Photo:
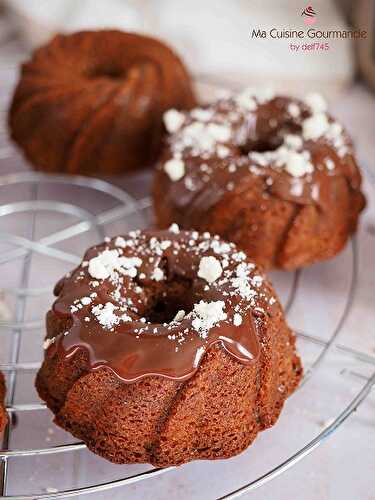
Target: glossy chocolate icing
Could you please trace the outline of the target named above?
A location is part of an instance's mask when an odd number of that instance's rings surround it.
[[[205,108],[213,112],[212,122],[219,120],[230,123],[233,138],[224,145],[228,150],[227,156],[222,157],[216,152],[196,154],[188,147],[179,147],[180,133],[170,136],[167,142],[167,146],[158,168],[162,169],[166,161],[178,151],[185,165],[185,176],[177,181],[172,181],[165,175],[165,194],[179,215],[176,220],[185,227],[195,227],[202,215],[224,199],[228,191],[235,191],[237,196],[255,186],[259,187],[258,191],[262,197],[272,196],[301,205],[313,205],[324,211],[329,208],[332,197],[340,201],[343,184],[353,191],[360,191],[361,178],[358,167],[354,159],[352,143],[343,129],[341,139],[341,150],[323,136],[315,140],[307,140],[303,138],[302,129],[303,121],[312,116],[310,108],[301,101],[284,97],[275,97],[258,106],[255,112],[240,112],[233,100],[223,100]],[[276,167],[273,160],[260,165],[256,159],[256,154],[275,151],[281,145],[288,133],[301,139],[301,149],[309,156],[314,171],[305,175],[297,176],[290,175],[284,168]],[[291,116],[289,109],[292,104],[298,108],[298,116]],[[188,127],[195,120],[187,113],[184,127]],[[332,162],[333,168],[329,169],[325,166],[327,161]],[[326,114],[330,123],[334,123],[333,119]],[[206,166],[202,172],[202,164]]]
[[[185,380],[194,374],[207,351],[215,344],[219,344],[240,363],[249,364],[259,356],[258,329],[268,314],[273,314],[278,305],[274,299],[268,304],[273,292],[268,285],[263,285],[263,278],[252,263],[248,265],[249,274],[245,281],[251,284],[251,296],[246,299],[237,292],[236,269],[239,264],[248,262],[242,253],[238,253],[234,245],[224,244],[229,251],[219,255],[209,246],[221,244],[220,240],[199,236],[195,233],[183,232],[159,231],[134,234],[126,240],[133,242],[134,246],[122,248],[115,245],[116,239],[88,251],[81,266],[57,284],[55,293],[58,297],[49,313],[47,324],[47,338],[54,339],[48,350],[48,356],[59,350],[65,357],[71,357],[79,350],[84,350],[88,355],[90,371],[106,366],[125,382],[133,382],[146,376],[157,375],[175,380]],[[88,262],[106,249],[123,251],[123,257],[141,257],[142,263],[138,268],[136,277],[122,276],[123,282],[119,287],[108,279],[96,280],[90,276]],[[200,301],[210,302],[224,301],[227,318],[211,327],[203,336],[193,327],[194,315],[187,314],[181,321],[171,321],[177,311],[183,309],[188,313]],[[116,303],[113,293],[117,287],[116,297],[127,298],[132,304],[125,312],[132,320],[119,323],[109,330],[103,327],[90,312],[97,304]],[[223,275],[210,285],[196,274],[203,256],[214,256],[226,265]],[[91,301],[89,306],[75,307],[80,298],[89,297],[93,292],[98,294]],[[156,321],[154,312],[161,305],[167,305],[163,320]],[[157,282],[151,278],[156,267],[163,270],[165,279]],[[242,323],[234,327],[235,311],[240,312]],[[160,249],[159,242],[171,242],[167,248]],[[155,251],[149,241],[157,242]],[[263,293],[258,293],[261,285]]]

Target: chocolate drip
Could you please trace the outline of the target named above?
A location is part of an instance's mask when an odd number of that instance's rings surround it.
[[[130,325],[124,325],[117,329],[115,333],[105,333],[98,327],[91,329],[87,327],[80,321],[74,321],[68,335],[61,335],[57,341],[57,345],[67,357],[73,356],[79,349],[84,349],[89,355],[90,370],[95,370],[102,367],[108,367],[122,380],[129,383],[148,376],[156,375],[175,380],[186,380],[194,374],[207,351],[215,344],[220,343],[228,353],[242,363],[246,364],[257,358],[259,353],[259,346],[254,332],[255,326],[251,316],[240,327],[226,326],[212,327],[206,340],[201,339],[191,327],[191,319],[180,322],[179,329],[189,329],[182,346],[167,337],[173,333],[165,327],[160,328],[160,324],[150,324],[151,328],[158,327],[158,334],[143,334],[137,338],[134,330],[145,325],[139,322],[134,322]]]
[[[113,303],[113,292],[116,287],[108,280],[101,281],[99,286],[92,288],[93,279],[88,272],[86,263],[75,270],[70,277],[63,279],[56,285],[55,292],[58,296],[47,321],[49,338],[57,337],[49,348],[49,356],[59,349],[67,357],[71,357],[79,350],[84,350],[88,355],[90,371],[107,366],[122,380],[129,383],[147,376],[156,375],[175,380],[186,380],[194,374],[206,352],[216,344],[220,344],[228,353],[241,363],[248,364],[259,357],[258,327],[253,318],[254,305],[259,308],[266,307],[272,312],[274,306],[270,306],[255,291],[252,306],[240,296],[233,293],[232,281],[224,279],[214,286],[208,286],[207,282],[197,276],[197,270],[202,256],[215,255],[212,249],[196,251],[199,244],[207,243],[207,239],[200,238],[191,245],[191,233],[173,234],[167,230],[154,233],[143,233],[132,249],[124,248],[124,256],[143,258],[136,279],[125,276],[120,292],[122,296],[128,298],[136,307],[127,311],[132,320],[121,322],[109,331],[91,316],[87,307],[71,308],[77,299],[90,296],[94,289],[97,295],[90,304],[90,309],[98,304]],[[224,301],[227,319],[212,326],[205,335],[200,335],[193,325],[193,317],[188,314],[179,322],[172,320],[178,310],[185,309],[187,314],[200,299],[206,302]],[[153,237],[163,241],[171,241],[170,247],[157,254],[143,251]],[[88,250],[84,262],[90,260],[104,250],[116,248],[112,240],[110,244]],[[154,266],[160,266],[167,277],[164,281],[156,283],[150,279]],[[165,307],[170,317],[165,316],[165,320],[157,322],[152,318],[159,304]],[[229,261],[227,272],[234,273],[239,262],[230,258],[236,251],[232,244],[230,252],[226,257]],[[242,323],[235,327],[232,321],[236,310],[241,312]],[[258,275],[254,267],[249,280]],[[150,264],[150,254],[153,260]]]

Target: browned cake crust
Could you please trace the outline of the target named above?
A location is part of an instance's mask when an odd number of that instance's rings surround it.
[[[92,279],[92,261],[106,249],[118,249],[118,238],[88,251],[81,266],[56,286],[57,300],[47,317],[47,349],[44,362],[37,376],[36,387],[41,397],[55,414],[55,422],[86,443],[90,450],[115,463],[150,463],[157,466],[177,465],[196,459],[218,459],[230,457],[243,451],[255,438],[258,432],[271,426],[276,422],[285,400],[297,386],[302,374],[301,364],[295,350],[295,338],[286,324],[281,307],[271,286],[262,273],[231,245],[230,256],[220,256],[212,250],[212,240],[196,236],[194,248],[203,248],[193,255],[190,251],[188,260],[175,260],[175,249],[180,252],[184,241],[190,241],[193,233],[141,232],[123,238],[126,244],[121,255],[135,256],[128,243],[132,243],[138,257],[151,241],[151,248],[160,248],[159,242],[172,241],[172,246],[154,254],[165,275],[163,280],[149,281],[155,270],[146,266],[151,252],[146,251],[136,278],[124,277],[121,295],[135,303],[131,284],[135,279],[142,290],[137,311],[127,307],[117,310],[133,317],[132,322],[121,323],[108,330],[93,319],[91,313],[98,304],[96,297],[89,306],[79,306],[82,295],[90,297],[89,290],[95,290],[104,304],[116,286],[110,279],[99,280],[99,287]],[[178,290],[179,303],[169,307],[175,309],[187,305],[192,293],[202,298],[225,289],[232,269],[239,267],[251,269],[247,283],[253,283],[250,302],[241,299],[235,307],[236,293],[223,293],[227,316],[200,338],[204,351],[198,367],[185,376],[181,369],[189,362],[188,343],[180,343],[183,333],[190,335],[195,324],[187,314],[181,322],[164,323],[156,297],[164,297],[164,304],[169,304],[173,295],[184,280],[190,281],[182,296]],[[152,340],[153,344],[142,344],[147,325],[142,333],[136,317],[150,314],[149,307],[154,314],[159,315],[160,324],[152,323],[151,330],[164,335],[163,350],[170,341],[175,355],[163,357],[157,338]],[[215,256],[226,268],[214,284],[196,276],[199,259],[208,255]],[[131,328],[131,342],[141,349],[139,378],[131,382],[129,359],[135,360],[128,344],[119,344],[120,337],[126,334],[124,328]],[[238,341],[243,346],[237,354],[229,349]],[[233,339],[229,343],[217,342],[215,335],[223,335],[225,339]],[[235,323],[233,313],[240,311],[242,321]],[[240,360],[239,353],[251,351],[249,358]],[[235,278],[235,286],[243,287],[242,278]],[[177,270],[185,276],[180,282],[174,274]],[[171,376],[151,375],[149,371],[167,373]],[[134,336],[137,331],[141,345],[137,346]],[[152,350],[157,354],[143,363]],[[195,341],[196,331],[189,341]]]
[[[159,151],[162,131],[162,114],[167,108],[189,109],[195,102],[189,75],[179,57],[166,45],[150,37],[116,31],[103,30],[79,32],[71,35],[57,35],[46,45],[36,50],[29,61],[22,65],[20,80],[15,91],[9,113],[9,123],[12,139],[18,144],[34,167],[39,170],[94,175],[118,174],[150,164]]]
[[[315,94],[306,97],[304,102],[263,92],[245,93],[222,99],[212,105],[186,113],[169,112],[164,116],[169,133],[155,176],[153,194],[157,223],[162,229],[174,221],[184,228],[215,233],[236,244],[265,268],[294,269],[333,257],[342,249],[357,226],[359,215],[366,203],[361,190],[361,178],[350,139],[342,126],[326,113],[324,100]]]
[[[2,373],[0,371],[0,433],[3,431],[7,423],[7,417],[4,405],[6,390],[4,378]]]

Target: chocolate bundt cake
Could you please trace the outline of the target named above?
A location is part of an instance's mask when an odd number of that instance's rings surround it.
[[[230,457],[244,450],[255,438],[258,432],[274,424],[288,395],[296,388],[303,370],[295,350],[295,338],[285,322],[282,309],[271,285],[254,264],[232,244],[206,233],[186,232],[173,225],[168,231],[135,231],[88,250],[81,265],[56,285],[57,299],[47,316],[46,355],[36,381],[37,391],[55,415],[55,422],[86,443],[90,450],[115,463],[149,463],[160,466],[184,463],[196,459],[216,459]]]
[[[14,94],[9,113],[9,125],[12,137],[35,168],[49,172],[64,172],[73,174],[102,175],[120,174],[130,170],[149,165],[159,152],[161,142],[163,113],[167,108],[190,109],[195,102],[189,75],[179,57],[166,45],[150,37],[116,31],[103,30],[79,32],[71,35],[57,35],[46,45],[36,50],[29,61],[22,65],[20,80]]]
[[[366,202],[361,191],[361,177],[354,155],[352,144],[344,128],[327,113],[325,100],[319,94],[310,94],[302,101],[276,95],[268,89],[256,92],[249,89],[238,95],[220,99],[212,105],[183,113],[169,109],[164,118],[169,134],[155,177],[154,186],[154,204],[158,226],[162,228],[175,221],[183,228],[216,233],[226,239],[235,243],[259,264],[267,268],[295,269],[335,256],[345,245],[349,237],[356,229],[359,215]]]
[[[4,378],[2,373],[0,371],[0,433],[3,431],[7,423],[7,416],[5,408],[5,402],[4,404],[5,398],[6,390]]]

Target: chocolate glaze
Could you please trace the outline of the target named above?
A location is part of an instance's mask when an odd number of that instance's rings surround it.
[[[241,363],[248,364],[259,357],[258,329],[268,314],[274,314],[279,306],[277,302],[270,306],[268,301],[273,295],[269,285],[264,283],[260,296],[254,288],[254,295],[250,302],[233,293],[233,286],[230,280],[220,279],[212,285],[196,275],[201,257],[213,255],[219,258],[210,248],[196,250],[201,245],[214,241],[200,236],[190,245],[192,233],[184,232],[177,234],[167,231],[142,233],[134,239],[135,247],[123,248],[123,255],[127,257],[139,257],[143,260],[134,279],[124,275],[124,282],[120,288],[121,296],[132,300],[136,306],[126,312],[132,318],[132,322],[121,322],[110,331],[105,329],[89,311],[93,306],[110,302],[115,303],[112,294],[116,286],[108,280],[99,280],[99,286],[92,287],[94,279],[90,276],[86,262],[104,250],[116,248],[114,241],[88,250],[83,262],[70,276],[63,279],[56,286],[55,293],[58,297],[49,313],[47,324],[48,338],[56,337],[47,354],[52,356],[58,349],[65,357],[71,357],[79,350],[84,350],[88,355],[90,370],[106,367],[113,371],[122,380],[129,383],[150,375],[156,375],[175,380],[185,380],[194,374],[207,351],[215,344],[220,344],[227,352]],[[192,317],[186,316],[181,322],[169,324],[150,320],[147,331],[143,331],[146,325],[140,318],[151,316],[158,303],[164,303],[172,292],[175,301],[174,308],[188,311],[198,302],[224,301],[227,319],[210,328],[205,339],[193,328]],[[72,312],[71,307],[75,300],[89,296],[94,290],[97,294],[90,305]],[[149,248],[149,242],[154,236],[160,241],[171,241],[171,245],[158,254]],[[233,274],[239,262],[231,259],[237,251],[232,244],[226,257],[229,261],[226,271]],[[162,268],[167,279],[157,282],[149,279],[155,266]],[[233,325],[234,309],[241,312],[242,324],[238,326]],[[260,274],[252,265],[249,280]],[[182,289],[176,294],[175,283],[179,283]]]
[[[171,332],[157,324],[151,324],[151,327],[158,326],[161,331],[157,334],[143,334],[141,338],[136,337],[134,329],[144,326],[142,322],[135,322],[130,326],[118,328],[116,333],[104,334],[99,327],[92,330],[86,327],[79,321],[75,321],[68,335],[60,338],[59,347],[63,349],[67,357],[73,356],[79,349],[85,349],[89,356],[91,370],[108,367],[120,378],[126,382],[133,382],[146,376],[158,375],[175,380],[186,380],[194,374],[207,350],[213,345],[220,342],[228,353],[243,363],[247,363],[258,355],[258,347],[254,340],[252,332],[254,327],[250,317],[245,324],[233,331],[233,327],[213,327],[210,331],[208,341],[203,341],[195,332],[191,331],[186,335],[185,345],[175,352],[176,343],[171,341],[167,337]],[[191,328],[190,320],[181,322],[180,328]]]
[[[173,182],[164,174],[165,195],[179,214],[176,220],[185,227],[195,227],[202,216],[218,203],[225,200],[228,184],[232,184],[238,196],[248,188],[259,184],[259,193],[263,196],[272,196],[301,205],[313,205],[324,211],[330,207],[329,201],[333,197],[339,200],[343,184],[353,191],[360,192],[361,176],[353,154],[352,142],[344,130],[343,139],[347,151],[345,155],[340,157],[336,148],[323,137],[316,140],[302,140],[302,121],[312,115],[309,108],[301,101],[284,97],[276,97],[265,103],[259,105],[255,113],[250,112],[231,123],[233,134],[236,139],[226,145],[230,152],[227,157],[221,158],[215,153],[207,155],[193,155],[188,147],[183,150],[182,156],[185,166],[185,176],[180,180]],[[262,166],[252,159],[249,153],[275,150],[282,142],[285,134],[293,134],[301,137],[304,151],[309,152],[314,169],[313,173],[295,178],[282,168],[274,168],[273,164]],[[221,101],[207,107],[222,117],[228,117],[237,109],[232,101]],[[162,169],[164,164],[171,156],[176,138],[171,135],[158,168]],[[298,117],[292,117],[287,109],[292,104],[298,106],[300,113]],[[324,163],[328,158],[334,163],[334,169],[328,170]],[[209,167],[208,173],[200,171],[202,162]],[[236,172],[230,172],[228,166],[235,163],[237,167]],[[185,124],[189,124],[192,120],[188,114]],[[193,187],[187,185],[187,178]]]

